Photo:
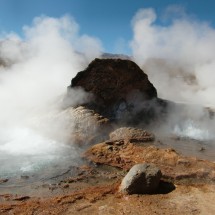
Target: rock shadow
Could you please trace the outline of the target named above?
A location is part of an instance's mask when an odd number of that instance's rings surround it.
[[[174,184],[170,182],[163,181],[161,180],[157,191],[153,194],[167,194],[175,190],[176,188]]]

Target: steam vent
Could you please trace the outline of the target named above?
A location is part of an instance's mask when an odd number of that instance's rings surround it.
[[[140,115],[146,119],[146,116],[150,116],[154,115],[155,110],[152,109],[152,103],[158,102],[157,96],[157,92],[155,88],[152,83],[148,80],[148,76],[140,69],[140,67],[133,62],[129,60],[115,59],[94,59],[85,70],[78,73],[75,78],[72,79],[71,86],[69,86],[70,89],[80,87],[84,89],[87,92],[91,93],[94,97],[88,103],[84,105],[91,109],[93,109],[109,119],[113,119],[131,121],[136,121]]]

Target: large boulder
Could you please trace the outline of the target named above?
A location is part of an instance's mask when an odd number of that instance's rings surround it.
[[[151,108],[154,104],[157,97],[157,92],[155,88],[152,83],[148,80],[148,76],[140,69],[140,67],[133,62],[129,60],[115,59],[94,59],[85,70],[78,73],[74,79],[73,77],[71,84],[67,89],[76,88],[82,88],[94,96],[92,100],[83,105],[95,110],[106,117],[110,119],[126,119],[130,118],[134,119],[141,112],[141,116],[150,116]]]
[[[125,177],[124,177],[120,186],[120,192],[127,194],[140,194],[151,193],[155,192],[159,185],[160,180],[162,175],[160,169],[153,164],[144,163],[142,164],[137,164],[131,168]]]

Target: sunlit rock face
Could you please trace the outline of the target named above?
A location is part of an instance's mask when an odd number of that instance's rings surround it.
[[[148,79],[148,76],[133,62],[129,60],[115,59],[94,59],[85,70],[78,73],[74,79],[73,77],[71,84],[68,89],[68,97],[70,89],[81,88],[92,95],[91,100],[84,105],[91,109],[112,120],[125,121],[127,122],[139,120],[148,121],[148,119],[154,117],[158,106],[162,106],[160,101],[157,97],[157,93],[156,89]]]
[[[78,106],[80,107],[74,108],[71,107],[66,109],[60,113],[59,118],[63,118],[67,122],[63,132],[66,136],[67,135],[66,139],[67,139],[69,144],[73,143],[74,144],[78,146],[85,147],[103,140],[107,137],[109,131],[112,129],[108,119],[100,115],[92,110],[90,110],[82,106]]]

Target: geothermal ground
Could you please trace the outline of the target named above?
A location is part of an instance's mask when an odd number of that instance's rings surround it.
[[[215,214],[215,208],[213,203],[215,199],[215,166],[214,162],[207,161],[202,159],[207,158],[207,152],[213,153],[210,147],[205,146],[203,152],[199,144],[188,140],[176,140],[173,138],[166,138],[173,148],[175,145],[182,153],[178,153],[162,140],[155,136],[156,139],[142,142],[138,140],[133,142],[125,141],[109,140],[91,147],[82,156],[85,158],[81,164],[72,166],[65,165],[59,169],[49,167],[40,172],[40,176],[30,175],[21,175],[1,180],[0,210],[2,214],[182,214]],[[134,164],[143,162],[154,163],[159,166],[163,174],[158,190],[154,194],[130,195],[124,195],[118,192],[118,188],[128,169]],[[188,143],[192,145],[192,149],[183,147]],[[201,154],[201,159],[193,157],[196,151],[196,156]],[[186,154],[192,154],[193,156],[184,156],[183,151]]]
[[[182,104],[178,104],[158,98],[156,89],[149,81],[147,76],[133,61],[116,59],[96,59],[83,71],[79,73],[72,81],[67,94],[63,100],[64,106],[53,112],[49,110],[39,117],[31,117],[20,127],[10,127],[10,135],[3,131],[0,140],[1,165],[0,170],[0,214],[135,214],[215,214],[215,175],[214,112],[205,108]],[[119,192],[120,183],[131,167],[141,163],[153,163],[162,171],[162,178],[156,191],[150,194],[140,194],[126,195]],[[71,101],[77,93],[84,98],[74,106]]]

